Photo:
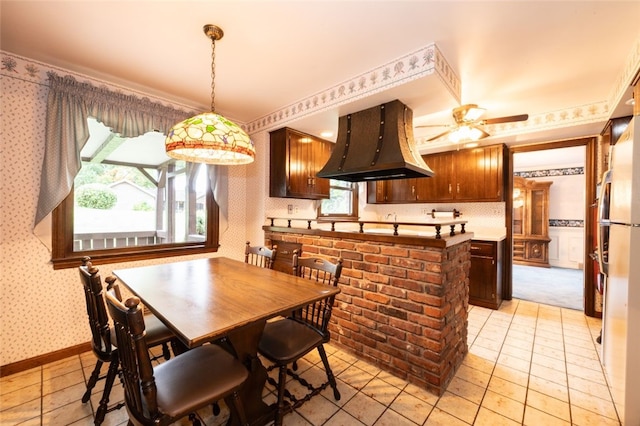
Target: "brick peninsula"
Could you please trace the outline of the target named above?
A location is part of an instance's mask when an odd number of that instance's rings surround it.
[[[467,341],[468,277],[470,266],[470,245],[473,234],[464,232],[464,222],[461,231],[440,234],[440,226],[437,233],[398,229],[398,224],[394,224],[394,229],[377,229],[363,230],[362,222],[359,229],[337,230],[331,224],[331,229],[311,229],[311,220],[306,227],[292,227],[290,219],[287,226],[276,226],[272,218],[270,225],[263,226],[266,245],[278,244],[278,259],[285,259],[280,270],[287,271],[286,258],[290,257],[294,248],[301,249],[303,255],[313,255],[335,260],[339,256],[344,260],[340,283],[341,293],[337,296],[330,326],[332,343],[392,374],[424,388],[437,395],[441,396],[468,352]]]

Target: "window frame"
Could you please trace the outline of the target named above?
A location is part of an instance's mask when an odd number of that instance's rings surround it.
[[[334,188],[351,192],[352,214],[322,214],[322,202],[319,203],[317,210],[317,221],[329,221],[344,220],[346,221],[359,219],[358,210],[358,206],[359,200],[358,196],[359,190],[359,184],[356,182],[350,182],[350,189],[343,186],[338,186],[330,185],[329,190]]]
[[[84,256],[90,256],[96,264],[124,262],[162,258],[216,252],[219,246],[219,205],[215,202],[212,190],[208,188],[206,196],[207,219],[206,232],[206,240],[202,242],[190,242],[165,244],[94,250],[88,250],[80,252],[74,251],[74,188],[60,205],[52,211],[52,261],[54,270],[75,267],[79,265]]]

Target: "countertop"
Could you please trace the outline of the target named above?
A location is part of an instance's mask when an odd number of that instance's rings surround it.
[[[506,228],[470,228],[466,231],[474,233],[473,240],[484,241],[503,241],[506,237]]]

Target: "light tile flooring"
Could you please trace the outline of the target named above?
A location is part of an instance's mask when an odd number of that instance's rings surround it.
[[[330,388],[284,419],[286,426],[302,425],[448,425],[620,425],[599,359],[599,345],[595,343],[602,321],[584,316],[582,312],[513,299],[504,303],[498,312],[474,306],[469,310],[469,353],[445,393],[440,398],[377,369],[345,352],[329,346],[330,362],[337,377],[342,399],[334,401]],[[89,425],[93,423],[93,408],[98,406],[100,383],[89,403],[83,404],[80,400],[85,388],[85,381],[94,365],[93,354],[87,353],[0,379],[1,408],[0,425]],[[324,374],[315,351],[299,368],[312,383],[323,378]],[[104,425],[118,425],[127,423],[126,410],[122,409],[107,414]],[[223,414],[213,418],[210,409],[202,410],[201,416],[207,425],[224,424],[228,411],[223,405]],[[123,390],[117,385],[112,394],[112,401],[122,400]],[[264,399],[271,404],[276,398],[266,390]]]

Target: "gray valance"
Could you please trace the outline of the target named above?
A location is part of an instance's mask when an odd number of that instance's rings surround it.
[[[168,134],[169,129],[176,123],[196,114],[183,111],[154,102],[148,99],[113,91],[105,87],[97,87],[89,83],[77,81],[73,76],[59,76],[53,72],[48,72],[49,90],[47,105],[45,148],[40,184],[40,190],[35,220],[36,225],[65,199],[73,186],[74,179],[81,167],[81,158],[80,153],[89,138],[87,118],[93,117],[116,133],[123,137],[136,137],[151,131],[158,131]]]

